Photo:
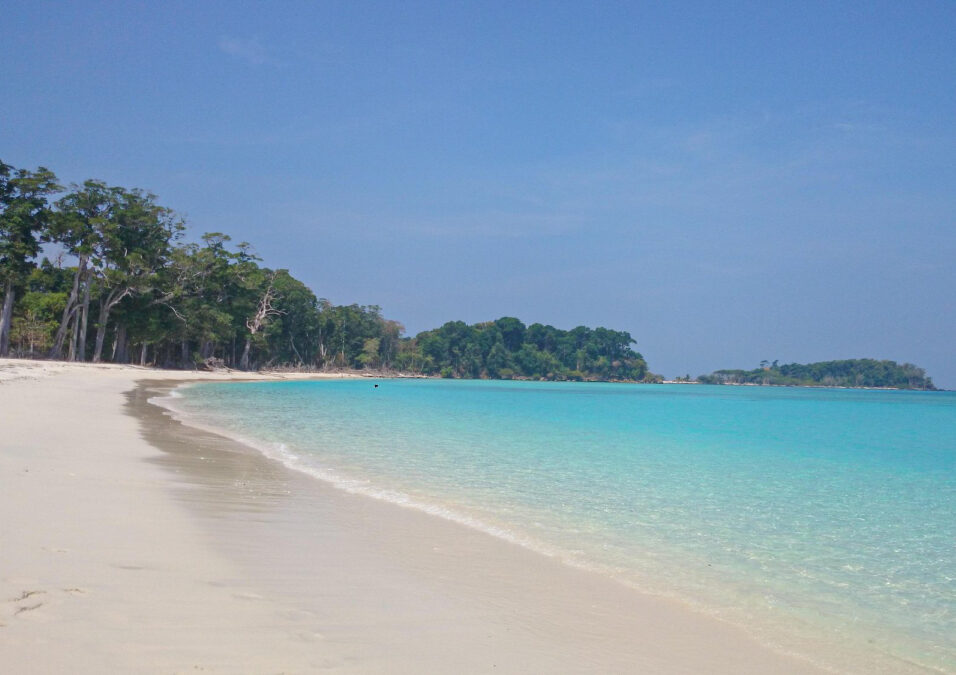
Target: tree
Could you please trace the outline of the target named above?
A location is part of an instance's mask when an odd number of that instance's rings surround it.
[[[241,370],[248,370],[250,350],[253,340],[265,326],[271,317],[281,314],[281,310],[276,309],[273,304],[276,298],[275,284],[276,272],[268,274],[266,283],[257,303],[255,311],[244,323],[249,332],[246,338],[240,364]]]
[[[3,291],[3,302],[0,308],[0,356],[6,356],[8,352],[13,309],[17,287],[23,283],[27,275],[35,265],[34,260],[39,252],[41,241],[48,223],[50,213],[47,202],[47,196],[61,189],[54,174],[41,166],[34,171],[17,169],[0,161],[0,287]]]
[[[510,363],[509,355],[500,337],[499,338],[492,347],[486,360],[486,368],[489,376],[493,378],[499,377],[502,370],[507,369]]]
[[[102,288],[93,362],[101,361],[106,332],[111,311],[126,297],[150,291],[158,282],[157,273],[168,261],[172,241],[180,235],[183,225],[170,210],[155,204],[155,196],[141,191],[111,188],[110,217],[101,223],[97,230],[93,248],[93,268]]]
[[[507,350],[511,352],[518,351],[523,343],[525,338],[526,327],[519,319],[512,317],[503,317],[494,321],[501,333],[504,344]]]
[[[379,351],[381,339],[377,338],[369,338],[364,341],[362,353],[357,358],[360,364],[365,368],[374,368],[380,365]]]
[[[212,355],[212,345],[228,343],[227,363],[236,364],[235,346],[237,331],[244,329],[244,322],[248,315],[248,302],[242,298],[242,317],[236,318],[237,296],[249,294],[247,289],[241,287],[241,280],[249,274],[238,274],[235,268],[240,262],[248,270],[253,261],[244,248],[234,252],[225,247],[231,238],[223,233],[213,232],[202,235],[203,246],[194,243],[174,249],[170,264],[165,272],[166,278],[163,294],[156,301],[169,308],[176,320],[174,333],[169,337],[179,344],[179,362],[186,367],[192,361],[190,346],[198,343],[200,356],[205,357]]]
[[[291,276],[287,270],[278,270],[273,283],[276,291],[275,306],[281,313],[273,318],[266,327],[265,332],[270,357],[285,363],[292,363],[298,365],[311,365],[313,357],[318,350],[318,342],[320,327],[320,319],[317,299],[310,289],[300,281]]]
[[[52,239],[63,246],[67,253],[78,258],[78,262],[74,274],[73,282],[49,356],[61,359],[65,340],[72,322],[73,328],[69,352],[70,361],[78,356],[82,361],[85,357],[85,343],[91,288],[91,271],[89,267],[90,257],[93,253],[97,231],[105,226],[112,206],[110,190],[103,181],[87,180],[82,186],[72,185],[73,191],[56,202],[57,211],[51,225]]]

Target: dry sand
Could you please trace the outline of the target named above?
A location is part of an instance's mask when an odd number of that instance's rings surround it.
[[[196,672],[300,673],[325,671],[360,673],[819,673],[808,663],[770,651],[742,631],[676,603],[638,593],[615,582],[433,516],[342,491],[288,469],[220,436],[180,425],[145,400],[173,380],[225,377],[114,366],[89,366],[0,360],[0,671],[13,673]]]

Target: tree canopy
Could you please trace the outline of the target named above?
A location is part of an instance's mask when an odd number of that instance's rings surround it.
[[[568,331],[537,323],[527,326],[515,317],[503,317],[493,321],[469,325],[459,321],[448,322],[438,329],[424,332],[401,345],[399,357],[403,367],[427,374],[439,374],[445,377],[470,378],[630,381],[658,381],[658,376],[651,374],[642,355],[630,349],[634,341],[629,333],[602,328],[591,329],[581,326]]]
[[[48,197],[64,192],[48,169],[20,170],[0,162],[0,282],[6,314],[0,328],[2,355],[9,343],[14,354],[183,368],[216,364],[245,369],[276,367],[393,370],[445,377],[655,381],[629,332],[583,326],[567,331],[536,323],[529,326],[511,316],[471,326],[457,320],[408,339],[400,322],[385,318],[377,305],[335,305],[317,295],[287,270],[266,267],[247,242],[234,243],[226,233],[205,233],[196,241],[184,241],[185,223],[173,210],[159,204],[154,194],[91,180],[75,184],[51,204]],[[39,257],[45,243],[60,254],[51,259]]]
[[[16,292],[25,277],[35,266],[41,243],[50,215],[46,196],[60,189],[55,175],[46,168],[41,167],[33,171],[15,168],[0,161],[0,288],[4,293],[3,302],[0,306],[0,357],[8,354]]]

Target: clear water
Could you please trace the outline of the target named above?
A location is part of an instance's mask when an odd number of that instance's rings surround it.
[[[714,614],[760,629],[762,638],[796,649],[824,638],[844,649],[889,655],[944,672],[956,672],[956,395],[948,393],[736,387],[415,380],[348,380],[311,382],[207,383],[182,388],[175,407],[195,420],[223,428],[292,466],[341,486],[453,518],[652,592],[676,596]]]

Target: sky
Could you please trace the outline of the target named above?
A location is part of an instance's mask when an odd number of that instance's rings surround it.
[[[452,2],[48,2],[3,0],[0,27],[0,159],[19,168],[47,166],[66,184],[91,178],[151,191],[186,218],[192,238],[214,230],[251,243],[269,267],[285,268],[334,304],[377,304],[412,335],[450,320],[483,321],[507,315],[568,329],[581,324],[630,331],[652,370],[670,377],[732,367],[753,368],[763,359],[796,362],[868,357],[917,363],[948,389],[956,382],[956,2]]]

